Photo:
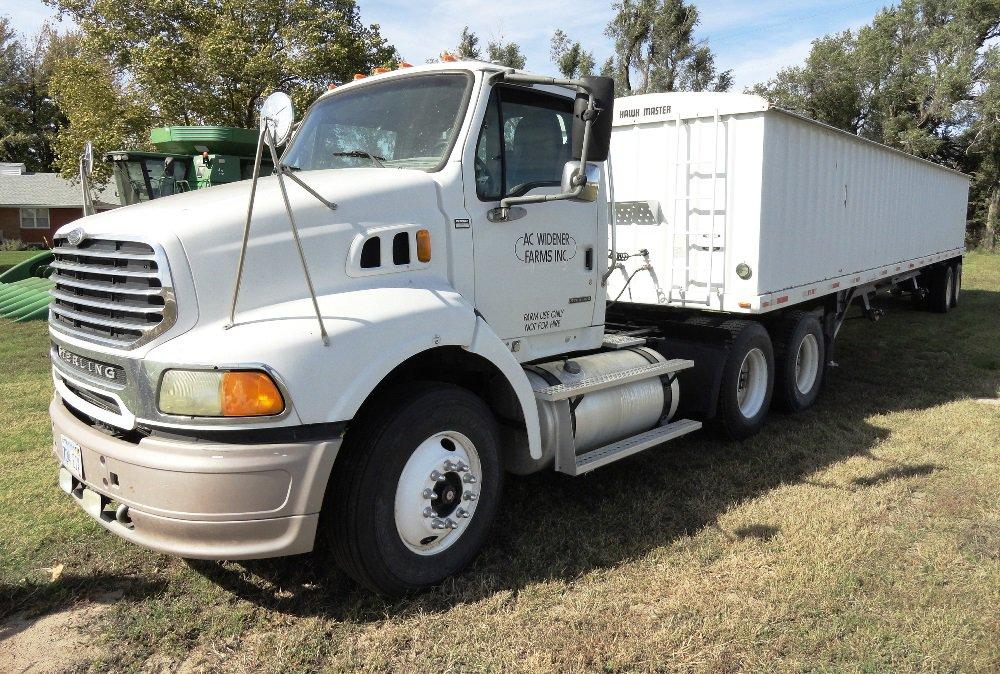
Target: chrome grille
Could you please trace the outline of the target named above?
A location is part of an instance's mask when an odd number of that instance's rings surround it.
[[[127,348],[131,348],[149,341],[169,328],[175,317],[174,298],[165,256],[160,249],[141,241],[111,239],[87,239],[76,246],[70,245],[65,237],[55,239],[53,251],[56,260],[51,264],[55,286],[51,292],[54,301],[50,304],[50,324],[57,330],[91,341]]]

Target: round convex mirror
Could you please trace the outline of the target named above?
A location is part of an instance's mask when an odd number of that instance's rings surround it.
[[[283,145],[289,138],[294,120],[294,108],[290,97],[283,92],[274,92],[265,99],[260,111],[260,125],[261,131],[264,135],[265,142],[271,144],[273,138],[275,147]]]

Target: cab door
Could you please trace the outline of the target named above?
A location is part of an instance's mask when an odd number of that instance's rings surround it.
[[[557,201],[514,208],[508,221],[497,221],[490,214],[497,211],[501,197],[530,194],[559,193],[563,167],[570,158],[574,99],[525,87],[502,85],[493,87],[478,135],[472,166],[465,167],[467,208],[473,227],[476,307],[500,338],[524,342],[533,358],[570,349],[566,347],[592,325],[598,278],[596,246],[598,239],[598,209],[596,203]]]

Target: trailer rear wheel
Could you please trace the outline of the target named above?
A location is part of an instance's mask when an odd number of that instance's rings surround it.
[[[962,262],[956,262],[953,268],[953,287],[951,299],[951,307],[954,308],[958,306],[962,280]]]
[[[825,353],[823,333],[819,322],[814,315],[801,311],[795,311],[788,314],[775,330],[774,339],[776,373],[775,386],[775,396],[783,408],[791,412],[798,412],[806,409],[814,403],[820,391],[825,367]]]
[[[362,585],[385,595],[401,595],[425,589],[462,570],[476,555],[487,538],[497,510],[502,481],[497,424],[490,410],[477,396],[457,386],[419,382],[380,400],[349,431],[330,480],[321,533],[338,566]]]
[[[952,265],[946,265],[936,269],[932,279],[930,290],[929,301],[930,307],[933,312],[940,313],[947,313],[952,305],[954,290],[954,271]]]
[[[772,397],[774,384],[774,355],[771,340],[766,330],[758,323],[746,321],[730,321],[722,326],[735,335],[724,365],[718,404],[718,419],[726,435],[735,440],[744,440],[758,433],[765,423]]]

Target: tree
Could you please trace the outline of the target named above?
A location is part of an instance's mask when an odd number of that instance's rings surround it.
[[[459,43],[456,48],[456,55],[461,58],[474,59],[481,59],[481,52],[479,48],[479,39],[477,35],[470,31],[468,26],[464,26],[460,35]]]
[[[596,64],[593,53],[583,49],[580,42],[571,40],[561,29],[557,29],[550,40],[550,56],[560,73],[566,78],[572,79],[585,76],[593,75]]]
[[[148,124],[216,124],[243,127],[255,127],[257,109],[263,97],[275,89],[289,92],[300,111],[333,81],[349,80],[353,74],[398,61],[398,53],[382,38],[377,24],[363,25],[355,0],[195,0],[136,3],[132,0],[45,0],[69,16],[83,29],[82,54],[98,68],[107,103],[127,92],[128,100],[149,110]],[[81,104],[68,117],[70,127],[86,125],[116,127],[120,111],[114,107],[101,110]],[[69,88],[68,78],[84,65],[67,58],[63,83]],[[74,173],[75,157],[59,154],[62,171]],[[86,113],[100,116],[99,121],[73,117]],[[97,152],[114,149],[94,143]]]
[[[714,63],[714,57],[708,47],[694,43],[694,29],[698,22],[698,12],[694,5],[680,0],[621,0],[614,5],[616,14],[604,33],[615,40],[617,72],[622,80],[621,84],[623,91],[637,94],[681,90],[696,84],[703,90],[726,91],[732,84],[731,72],[716,73]],[[633,71],[639,78],[633,85],[632,78]]]
[[[1000,79],[1000,49],[995,42],[1000,35],[1000,0],[903,0],[899,5],[881,11],[869,26],[816,40],[804,65],[780,71],[772,81],[754,86],[753,91],[780,105],[862,136],[975,175],[970,197],[969,241],[995,247],[1000,231],[1000,108],[997,91]]]
[[[22,162],[32,171],[47,171],[52,169],[55,158],[52,144],[57,131],[66,123],[65,118],[52,99],[50,91],[50,82],[55,61],[62,55],[75,48],[79,40],[78,34],[70,33],[60,34],[46,24],[32,40],[25,45],[10,28],[6,18],[0,16],[0,160]]]
[[[487,54],[490,61],[498,64],[517,69],[524,69],[527,61],[518,44],[511,42],[505,42],[502,35],[490,41],[487,47]]]

